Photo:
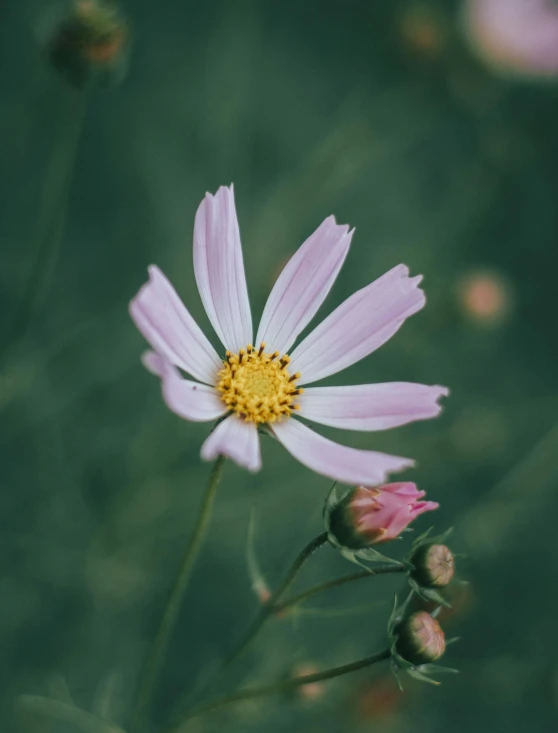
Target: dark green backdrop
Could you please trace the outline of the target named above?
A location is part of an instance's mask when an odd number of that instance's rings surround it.
[[[191,731],[403,732],[553,731],[558,697],[555,524],[558,505],[558,399],[555,268],[558,261],[558,95],[555,85],[505,81],[473,59],[459,36],[456,2],[421,3],[436,12],[433,43],[423,43],[405,20],[411,1],[306,0],[211,2],[128,0],[124,7],[134,30],[130,75],[121,87],[89,96],[69,203],[69,213],[57,267],[26,335],[3,354],[0,366],[0,701],[5,730],[13,730],[13,700],[23,692],[64,698],[123,722],[145,644],[151,638],[210,469],[198,457],[208,427],[183,422],[164,407],[157,382],[138,363],[144,345],[126,311],[151,262],[161,265],[200,322],[209,328],[194,285],[191,256],[193,217],[204,192],[234,181],[252,306],[258,314],[284,260],[330,212],[357,229],[349,259],[322,312],[401,261],[424,275],[428,304],[385,347],[331,383],[404,380],[448,385],[453,392],[440,419],[370,436],[323,431],[348,443],[415,457],[419,467],[409,476],[441,504],[436,527],[456,526],[453,547],[468,554],[458,573],[471,584],[460,587],[448,632],[463,639],[448,651],[446,662],[462,671],[437,689],[409,681],[405,695],[395,694],[388,671],[379,668],[332,684],[314,701],[278,697],[226,711],[192,725]],[[162,723],[181,694],[194,688],[239,636],[255,608],[244,552],[250,508],[257,512],[257,556],[272,584],[304,542],[321,530],[321,507],[330,484],[295,463],[282,449],[265,440],[263,472],[254,476],[228,465],[211,533],[184,604],[157,702],[156,717]],[[45,65],[40,53],[54,0],[3,0],[0,34],[0,315],[7,334],[32,264],[33,240],[42,188],[59,141],[71,134],[67,113],[71,92]],[[337,664],[372,652],[381,646],[395,580],[380,577],[315,600],[326,613],[272,622],[232,677],[248,681],[273,680],[300,663]],[[463,279],[480,271],[504,286],[507,312],[496,324],[475,317],[463,302]],[[351,569],[327,548],[305,568],[303,584]],[[78,728],[44,724],[33,729],[70,733]]]

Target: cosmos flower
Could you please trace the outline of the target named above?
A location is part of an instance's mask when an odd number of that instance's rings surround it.
[[[328,524],[330,532],[337,543],[350,549],[359,549],[392,540],[398,537],[408,525],[424,512],[437,509],[439,505],[435,502],[422,500],[425,495],[425,491],[419,491],[415,483],[408,482],[388,484],[372,488],[359,486],[346,494],[343,499],[329,510]]]
[[[519,75],[549,77],[558,76],[558,7],[553,0],[467,0],[464,6],[464,18],[465,30],[475,52],[484,60],[501,71]]]
[[[405,319],[422,308],[426,299],[418,286],[421,276],[409,278],[407,266],[399,265],[347,299],[291,351],[294,342],[322,305],[347,255],[353,232],[345,225],[338,225],[333,216],[328,217],[294,254],[278,278],[266,304],[254,343],[253,330],[232,186],[220,188],[215,196],[207,194],[197,211],[194,229],[194,272],[200,296],[211,323],[226,351],[221,359],[157,266],[149,267],[149,279],[129,305],[133,321],[154,350],[144,356],[144,365],[161,379],[163,397],[168,407],[183,419],[199,422],[221,420],[202,445],[201,456],[208,461],[224,455],[252,472],[261,469],[259,428],[269,431],[298,461],[317,473],[345,483],[373,485],[384,482],[387,475],[412,466],[410,459],[340,445],[318,434],[293,415],[333,427],[364,431],[382,430],[439,415],[438,398],[448,393],[444,387],[405,383],[388,383],[301,389],[359,361],[386,342],[400,327]],[[199,381],[183,378],[182,371]]]

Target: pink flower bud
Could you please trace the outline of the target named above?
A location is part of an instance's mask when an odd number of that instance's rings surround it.
[[[414,613],[405,620],[399,629],[396,647],[399,654],[406,660],[412,664],[417,665],[436,661],[444,654],[446,645],[445,636],[438,622],[424,610]]]
[[[340,544],[350,549],[361,549],[368,546],[385,542],[394,539],[418,516],[424,512],[438,508],[438,503],[430,501],[420,501],[425,495],[425,491],[419,491],[414,483],[404,482],[388,484],[373,488],[359,486],[352,490],[336,505],[331,510],[329,517],[330,532]]]

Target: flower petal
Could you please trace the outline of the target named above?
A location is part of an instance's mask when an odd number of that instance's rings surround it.
[[[277,350],[282,354],[286,353],[301,332],[314,316],[326,297],[338,274],[347,255],[354,230],[350,231],[347,225],[337,225],[334,217],[330,215],[302,245],[287,263],[276,282],[266,304],[259,327],[255,345],[265,342],[271,351]]]
[[[393,483],[387,484],[381,487],[382,492],[394,494],[405,497],[409,497],[415,500],[421,498],[426,495],[426,492],[418,489],[416,484],[412,482],[400,482],[398,483]]]
[[[284,421],[274,423],[268,427],[274,435],[292,455],[304,465],[317,473],[348,484],[378,485],[385,482],[389,473],[401,471],[413,465],[413,460],[372,451],[360,450],[336,443],[318,434],[295,419],[288,419]]]
[[[217,426],[203,444],[201,451],[202,458],[208,461],[213,460],[220,456],[228,457],[241,466],[253,472],[258,471],[261,467],[260,443],[256,424],[245,422],[235,415],[231,415]]]
[[[372,431],[388,429],[415,421],[436,417],[441,412],[441,407],[436,401],[449,393],[444,387],[400,382],[334,387],[321,387],[307,388],[299,398],[300,410],[297,415],[322,424],[350,430]]]
[[[422,501],[414,503],[411,507],[411,512],[414,518],[427,511],[438,509],[440,505],[436,502],[432,501]]]
[[[405,319],[422,308],[425,303],[424,292],[417,287],[423,276],[408,278],[409,269],[403,265],[398,265],[371,284],[352,295],[306,337],[291,355],[291,363],[289,369],[302,374],[299,385],[316,381],[339,371],[362,359],[387,341],[399,328]]]
[[[194,270],[199,293],[209,318],[218,336],[226,348],[235,353],[252,343],[252,322],[244,269],[238,222],[235,207],[233,186],[229,187],[221,187],[214,196],[208,193],[197,210],[194,229]]]
[[[148,267],[150,279],[140,290],[130,304],[130,314],[140,332],[155,350],[169,361],[203,382],[215,384],[216,374],[223,365],[216,352],[186,308],[170,283],[157,266]]]
[[[142,356],[143,363],[149,371],[161,377],[163,398],[170,410],[181,417],[189,421],[200,422],[212,421],[227,413],[227,408],[214,388],[209,386],[182,378],[178,370],[164,358],[154,352],[148,352]]]

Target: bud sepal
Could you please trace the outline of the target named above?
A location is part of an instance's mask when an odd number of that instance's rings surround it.
[[[442,607],[438,607],[431,615],[424,611],[420,611],[407,615],[407,610],[414,593],[412,589],[404,602],[399,606],[396,595],[394,607],[388,621],[388,633],[391,655],[390,666],[399,688],[403,690],[400,675],[402,671],[419,681],[435,685],[441,684],[438,680],[432,679],[432,675],[448,673],[455,674],[459,671],[433,663],[443,655],[448,644],[454,642],[456,638],[446,642],[444,634],[436,619]]]
[[[341,543],[336,535],[332,530],[332,524],[331,520],[341,504],[351,492],[348,492],[340,498],[337,493],[338,484],[335,482],[332,487],[326,498],[323,511],[324,524],[328,535],[328,541],[344,558],[365,569],[373,573],[373,569],[362,561],[375,562],[391,562],[398,565],[398,561],[379,552],[372,547],[350,548]]]
[[[130,45],[130,29],[124,17],[116,5],[110,0],[72,0],[64,16],[59,18],[57,27],[53,29],[46,51],[52,65],[75,87],[82,88],[93,85],[110,86],[120,83],[127,74]]]
[[[455,556],[452,552],[444,543],[453,530],[452,528],[437,536],[431,536],[432,528],[430,528],[414,541],[406,560],[409,567],[408,576],[409,584],[414,592],[425,601],[434,602],[448,608],[452,607],[439,591],[448,586],[453,579],[455,568]]]
[[[421,513],[439,507],[435,502],[421,501],[425,492],[418,490],[415,484],[407,482],[372,487],[358,486],[345,492],[341,497],[337,496],[335,483],[327,498],[324,507],[324,521],[330,543],[348,559],[362,566],[362,561],[375,562],[397,562],[374,549],[376,545],[400,538],[407,529],[408,524]]]

